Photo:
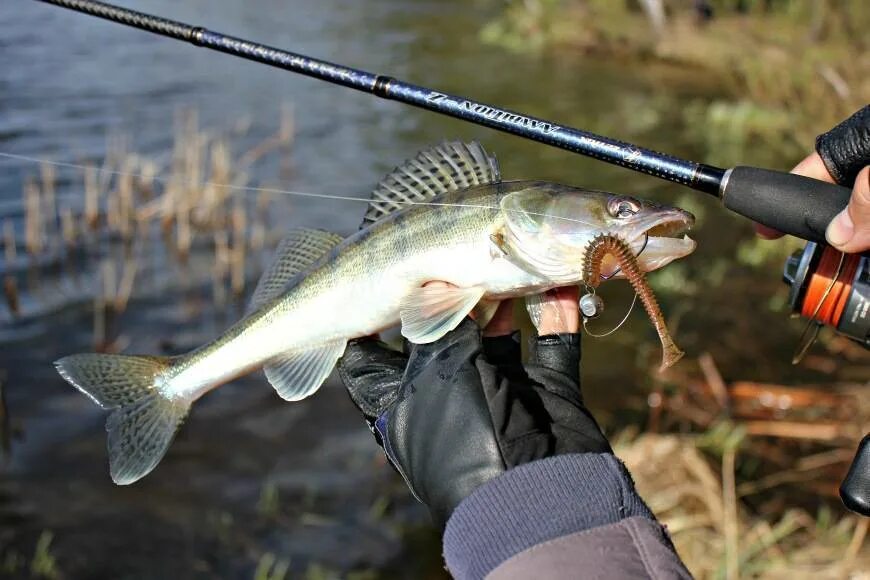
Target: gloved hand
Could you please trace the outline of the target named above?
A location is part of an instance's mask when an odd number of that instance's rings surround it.
[[[528,364],[522,365],[519,335],[513,331],[511,305],[505,302],[483,332],[470,318],[435,343],[411,346],[407,357],[371,337],[350,341],[338,369],[352,399],[362,412],[391,463],[404,478],[414,495],[429,507],[437,524],[443,527],[455,507],[476,488],[515,466],[556,454],[612,452],[609,444],[583,402],[579,382],[580,342],[576,320],[561,328],[570,332],[539,336]],[[572,302],[576,311],[577,289],[556,290],[557,301]],[[558,327],[545,312],[545,329]]]

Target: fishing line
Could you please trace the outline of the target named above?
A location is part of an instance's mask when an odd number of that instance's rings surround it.
[[[638,293],[635,293],[629,309],[624,317],[616,327],[605,333],[601,334],[597,334],[590,332],[587,325],[588,321],[588,317],[583,319],[583,328],[589,336],[597,338],[604,338],[614,333],[621,328],[621,326],[625,324],[632,312],[635,306],[638,297]]]
[[[121,177],[132,177],[145,180],[149,179],[166,185],[170,185],[170,179],[133,172],[128,172],[71,163],[55,161],[4,152],[0,152],[0,157],[36,163],[76,169],[87,171],[95,171]],[[244,186],[206,181],[197,184],[189,183],[201,187],[210,186],[229,189],[237,191],[256,192],[314,198],[371,203],[371,199],[366,198],[309,192],[304,192],[252,186]],[[578,219],[544,213],[475,204],[424,202],[408,200],[391,200],[390,203],[438,207],[451,207],[487,209],[540,217],[552,218],[597,228],[593,223]]]

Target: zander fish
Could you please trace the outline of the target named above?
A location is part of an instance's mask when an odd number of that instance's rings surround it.
[[[111,413],[107,421],[110,474],[117,484],[129,484],[148,474],[162,458],[194,401],[218,386],[262,367],[269,382],[283,399],[296,402],[314,393],[329,375],[349,339],[367,335],[401,323],[402,334],[415,344],[433,342],[455,327],[473,308],[482,324],[490,318],[503,298],[537,295],[550,288],[583,282],[584,251],[595,237],[604,234],[619,238],[636,254],[640,269],[649,272],[693,251],[696,243],[683,234],[694,222],[693,216],[683,210],[623,196],[540,181],[501,181],[497,161],[478,144],[453,142],[427,149],[386,176],[375,190],[361,230],[347,238],[317,230],[293,230],[279,245],[277,256],[255,290],[249,314],[213,341],[184,355],[170,357],[81,353],[63,358],[54,363],[62,377]],[[601,262],[601,275],[619,274],[616,262]],[[424,287],[426,281],[449,281],[450,287]]]

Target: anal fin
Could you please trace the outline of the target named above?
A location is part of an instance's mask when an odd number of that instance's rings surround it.
[[[335,364],[344,352],[347,342],[344,338],[309,349],[290,351],[281,355],[264,367],[266,377],[282,399],[289,401],[298,401],[311,395],[319,388],[332,371]]]

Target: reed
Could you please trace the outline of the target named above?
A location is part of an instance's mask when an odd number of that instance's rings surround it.
[[[228,136],[199,129],[195,110],[178,114],[171,157],[165,163],[130,151],[128,138],[116,135],[107,138],[108,155],[99,163],[89,165],[81,173],[81,202],[58,206],[56,167],[43,163],[38,180],[27,177],[22,193],[24,248],[32,264],[69,263],[69,253],[75,248],[83,254],[85,271],[95,269],[87,264],[108,255],[117,242],[128,249],[127,257],[118,267],[119,274],[111,294],[95,299],[95,341],[105,345],[106,309],[123,312],[134,295],[142,255],[163,254],[156,246],[163,246],[171,258],[184,267],[202,235],[214,242],[204,246],[214,252],[212,274],[215,297],[220,304],[227,303],[221,289],[226,278],[233,298],[239,298],[245,293],[249,253],[257,254],[256,265],[276,237],[271,231],[269,195],[240,193],[221,185],[245,186],[252,165],[274,153],[286,157],[293,140],[294,125],[289,107],[282,108],[278,131],[235,157],[232,153]],[[13,221],[3,223],[7,270],[17,267]],[[7,276],[4,283],[8,308],[18,313],[20,304],[15,278]],[[95,272],[101,286],[106,279],[105,263]],[[40,284],[31,271],[36,292]],[[164,237],[153,235],[162,229]],[[188,276],[186,267],[181,273]]]
[[[20,305],[17,278],[10,272],[17,262],[18,255],[14,224],[10,218],[6,218],[3,222],[4,257],[7,272],[4,276],[4,294],[8,310],[13,317],[17,317],[20,313]]]
[[[32,258],[42,253],[44,247],[43,243],[44,239],[43,234],[43,208],[40,197],[40,192],[37,184],[31,177],[25,181],[24,190],[25,222],[25,247],[27,252]]]

